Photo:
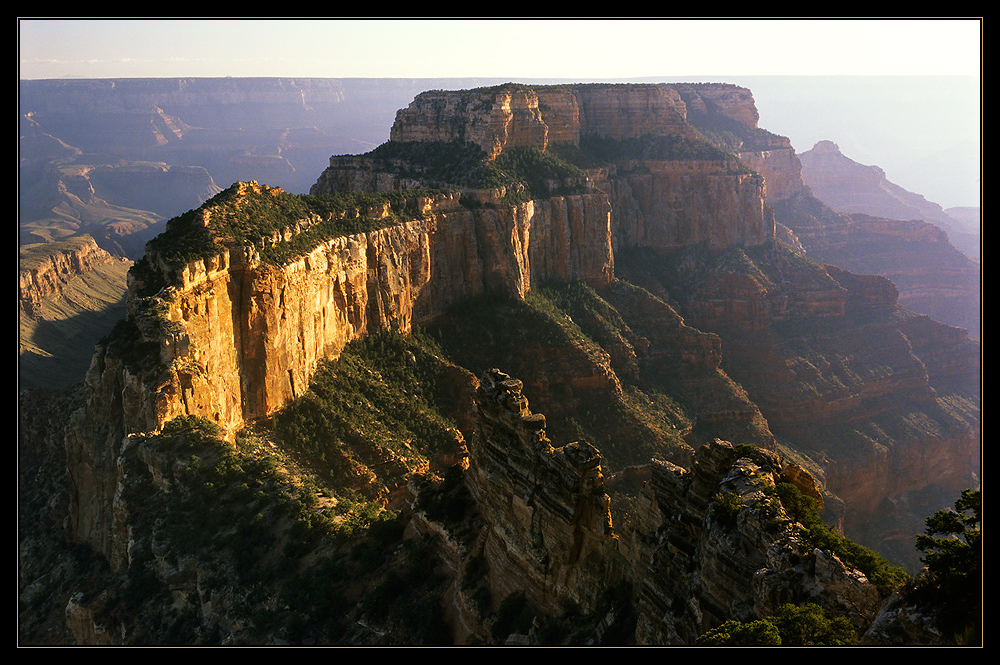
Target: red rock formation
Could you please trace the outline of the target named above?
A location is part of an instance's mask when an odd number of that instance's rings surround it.
[[[467,141],[480,145],[491,159],[509,148],[531,146],[543,150],[556,143],[578,145],[582,136],[592,135],[613,139],[636,138],[646,135],[680,135],[694,138],[694,133],[684,120],[684,105],[677,93],[666,85],[630,86],[528,86],[509,84],[500,86],[464,91],[432,91],[419,94],[408,107],[399,111],[390,135],[391,141]]]
[[[848,569],[828,552],[808,549],[798,538],[794,526],[782,520],[782,511],[771,490],[777,482],[791,482],[816,495],[815,481],[801,467],[785,464],[778,455],[757,449],[751,456],[741,458],[731,444],[718,440],[700,449],[689,471],[663,461],[650,463],[635,519],[613,527],[598,450],[576,442],[555,448],[545,434],[545,417],[530,410],[518,380],[494,369],[483,375],[477,397],[477,430],[469,444],[470,462],[465,479],[486,525],[479,537],[495,605],[512,594],[522,593],[540,615],[560,615],[568,609],[586,616],[600,607],[610,589],[628,588],[635,619],[634,638],[638,644],[689,645],[705,631],[729,619],[748,620],[769,615],[789,599],[814,602],[864,628],[873,620],[881,604],[879,593],[860,572]],[[725,514],[715,506],[723,493],[730,493],[740,501],[735,515]],[[615,606],[610,613],[624,612],[624,606]]]
[[[616,538],[612,529],[609,498],[604,491],[600,452],[587,444],[573,443],[555,448],[545,435],[545,416],[530,411],[519,381],[493,369],[482,377],[477,396],[477,430],[471,444],[467,483],[482,515],[487,521],[484,549],[489,566],[492,595],[497,604],[512,593],[523,592],[537,605],[556,616],[574,606],[587,613],[594,610],[604,591],[603,581],[622,577],[625,562],[617,556]]]
[[[978,265],[970,257],[979,257],[979,237],[968,238],[962,224],[952,219],[938,206],[889,182],[880,167],[860,165],[841,154],[837,145],[829,141],[822,141],[797,157],[803,165],[802,180],[809,188],[809,193],[830,208],[824,212],[808,202],[805,192],[794,192],[775,206],[781,222],[793,231],[811,257],[857,273],[883,275],[899,287],[900,305],[948,324],[966,328],[973,338],[978,338],[980,322],[980,273]]]
[[[99,265],[115,260],[108,252],[99,248],[96,242],[88,236],[82,236],[73,240],[57,243],[26,245],[20,246],[19,285],[19,303],[29,310],[44,298],[58,294],[66,283],[75,276],[89,272]]]

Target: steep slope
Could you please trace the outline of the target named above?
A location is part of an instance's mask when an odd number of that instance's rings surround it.
[[[61,388],[80,382],[86,374],[96,342],[108,332],[107,324],[124,316],[127,272],[133,263],[113,256],[102,250],[90,236],[81,236],[71,240],[52,243],[22,245],[19,249],[19,315],[18,376],[20,389]]]
[[[724,351],[722,369],[745,389],[781,443],[806,458],[825,490],[843,502],[843,509],[830,515],[848,534],[915,570],[919,564],[906,534],[916,531],[926,515],[944,506],[964,487],[976,484],[979,473],[979,376],[978,349],[965,332],[898,308],[894,286],[880,277],[859,276],[811,262],[781,245],[743,250],[735,248],[717,255],[694,248],[668,258],[645,256],[631,264],[618,260],[621,277],[673,294],[679,311],[690,326],[719,335]]]
[[[684,644],[727,621],[768,616],[786,600],[817,603],[861,635],[904,573],[818,522],[807,496],[848,527],[870,524],[875,496],[912,517],[938,499],[928,480],[945,463],[955,465],[944,483],[975,482],[967,454],[978,439],[978,394],[968,392],[976,351],[960,333],[898,308],[892,283],[817,264],[780,242],[766,199],[768,179],[697,134],[686,121],[690,99],[740,122],[757,122],[748,93],[730,86],[564,86],[536,89],[512,86],[419,96],[399,124],[428,131],[426,139],[388,143],[367,156],[334,157],[308,197],[253,183],[237,183],[198,209],[172,219],[131,273],[127,316],[98,346],[79,407],[64,422],[66,539],[98,554],[97,572],[80,581],[46,579],[39,567],[26,567],[21,594],[52,615],[37,586],[52,585],[80,642],[390,644],[429,643]],[[853,484],[867,468],[882,468],[892,484],[864,495]],[[845,448],[824,436],[837,425],[852,438]],[[788,152],[784,142],[763,136],[759,147]],[[55,535],[32,532],[32,544]],[[45,629],[30,621],[34,640]]]
[[[802,165],[802,178],[804,183],[816,197],[835,210],[846,213],[859,213],[872,217],[899,220],[924,220],[945,230],[952,244],[973,259],[979,259],[980,245],[979,233],[970,233],[967,223],[953,218],[939,205],[892,183],[880,167],[859,164],[841,153],[839,146],[831,141],[819,141],[811,149],[799,154],[798,158]]]

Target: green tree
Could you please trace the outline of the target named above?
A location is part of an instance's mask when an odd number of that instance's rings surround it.
[[[781,646],[782,642],[781,637],[776,626],[768,620],[758,620],[746,623],[735,620],[730,620],[707,632],[697,639],[696,644],[700,646]]]
[[[814,526],[819,521],[819,505],[816,499],[803,494],[794,484],[787,482],[779,482],[775,488],[787,515],[795,522],[800,523],[807,527]]]
[[[819,605],[810,603],[800,606],[789,604],[783,605],[770,620],[777,628],[784,646],[844,646],[858,643],[854,627],[847,618],[841,617],[830,618]]]
[[[925,534],[917,536],[916,545],[923,554],[922,560],[927,568],[926,573],[915,585],[912,597],[916,603],[932,611],[942,632],[960,643],[981,642],[982,579],[981,490],[965,489],[953,508],[939,511],[926,520]]]
[[[901,585],[909,582],[909,576],[903,568],[889,565],[887,561],[872,549],[863,546],[840,534],[833,528],[823,523],[819,510],[819,504],[814,498],[803,495],[792,483],[777,483],[776,491],[786,512],[792,520],[801,525],[800,534],[814,547],[830,551],[834,554],[848,567],[861,570],[885,598]]]
[[[728,621],[700,636],[695,643],[700,646],[844,646],[857,644],[856,632],[850,621],[843,617],[828,617],[822,607],[811,603],[800,606],[785,604],[771,617],[750,622]]]

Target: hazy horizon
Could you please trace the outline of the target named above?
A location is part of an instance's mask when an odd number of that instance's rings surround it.
[[[981,23],[979,19],[903,20],[770,20],[756,19],[526,20],[386,19],[358,20],[171,20],[19,19],[19,79],[210,77],[468,79],[610,81],[638,80],[730,82],[750,88],[760,113],[760,127],[790,138],[797,153],[810,150],[817,140],[834,140],[849,159],[883,168],[889,180],[944,207],[980,205],[981,135]]]

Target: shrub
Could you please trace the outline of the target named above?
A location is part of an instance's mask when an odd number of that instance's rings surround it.
[[[712,517],[722,524],[735,524],[737,515],[743,506],[741,496],[733,491],[714,495],[711,511]]]
[[[909,575],[900,567],[891,565],[873,550],[863,546],[840,534],[822,522],[817,501],[804,495],[792,483],[778,483],[776,490],[786,514],[795,522],[801,524],[801,534],[811,546],[829,551],[836,555],[844,565],[861,571],[884,597],[909,580]]]
[[[818,604],[807,604],[800,606],[785,604],[769,618],[746,622],[731,620],[701,635],[696,641],[697,646],[849,646],[857,643],[857,635],[850,621],[843,617],[830,618]]]

